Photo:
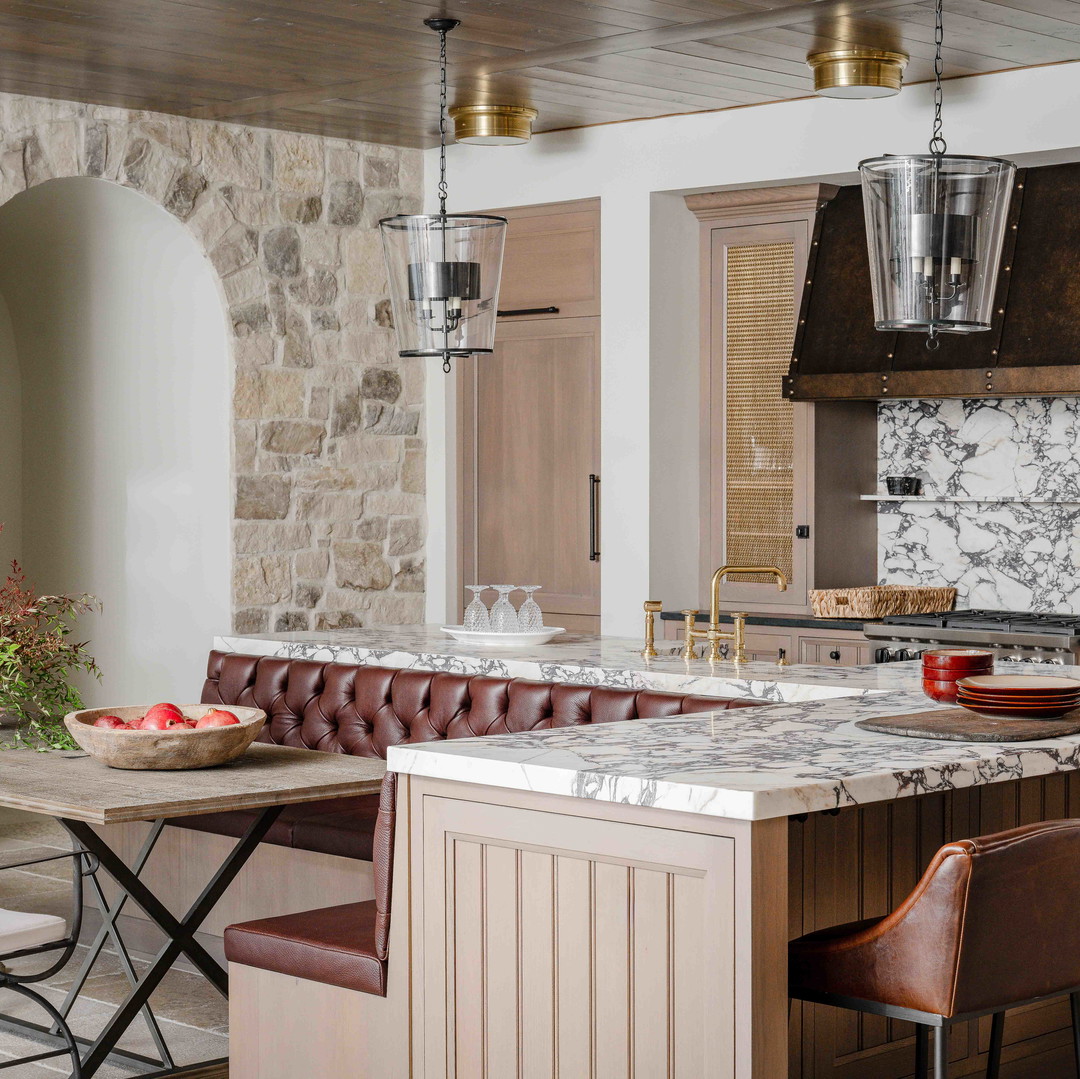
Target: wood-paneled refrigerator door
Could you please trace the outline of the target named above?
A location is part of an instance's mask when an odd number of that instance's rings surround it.
[[[462,362],[460,382],[462,555],[461,584],[526,584],[543,586],[536,597],[545,613],[545,623],[579,631],[598,632],[600,601],[600,482],[598,392],[599,370],[599,318],[530,319],[499,324],[494,355]]]

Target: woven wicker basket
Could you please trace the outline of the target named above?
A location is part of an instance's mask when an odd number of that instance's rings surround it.
[[[956,588],[906,585],[879,585],[834,589],[810,590],[809,596],[815,615],[822,617],[877,619],[890,615],[903,615],[947,611],[953,608],[956,596]]]

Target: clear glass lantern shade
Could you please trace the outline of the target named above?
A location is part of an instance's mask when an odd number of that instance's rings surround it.
[[[507,219],[484,215],[400,215],[381,220],[380,224],[400,356],[445,357],[492,352]]]
[[[874,158],[860,163],[876,329],[969,333],[989,329],[1015,169],[1014,163],[999,159],[930,154]]]

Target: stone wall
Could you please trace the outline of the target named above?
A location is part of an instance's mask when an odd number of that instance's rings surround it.
[[[397,212],[419,212],[423,164],[418,151],[80,104],[0,94],[0,204],[53,177],[97,177],[135,189],[186,223],[216,269],[234,333],[233,473],[235,486],[233,594],[234,631],[318,629],[423,621],[424,561],[424,445],[420,434],[425,372],[421,361],[397,358],[377,224],[379,218]]]

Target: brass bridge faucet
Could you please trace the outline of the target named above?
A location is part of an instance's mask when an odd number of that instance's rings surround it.
[[[685,628],[685,644],[682,654],[685,660],[695,658],[694,648],[695,640],[707,640],[710,644],[708,659],[711,664],[721,661],[720,641],[732,640],[734,647],[733,661],[737,663],[746,662],[745,639],[745,612],[732,612],[733,631],[729,632],[722,631],[719,619],[720,587],[725,577],[732,574],[768,574],[776,577],[779,592],[787,591],[787,578],[781,570],[772,566],[746,566],[726,565],[717,569],[711,579],[709,624],[707,630],[695,629],[697,610],[684,610]]]

